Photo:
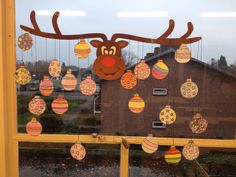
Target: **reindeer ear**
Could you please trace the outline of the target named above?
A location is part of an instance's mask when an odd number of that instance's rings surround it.
[[[102,42],[98,40],[92,40],[91,42],[90,40],[90,44],[94,47],[96,48],[99,47],[102,43]]]
[[[122,48],[126,47],[129,43],[129,42],[122,40],[117,42],[119,47]]]

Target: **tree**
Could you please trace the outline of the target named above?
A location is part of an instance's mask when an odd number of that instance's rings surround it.
[[[220,69],[224,69],[228,67],[228,66],[225,56],[221,55],[220,59],[218,61],[218,66]]]

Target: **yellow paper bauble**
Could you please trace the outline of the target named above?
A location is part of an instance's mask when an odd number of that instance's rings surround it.
[[[77,57],[81,59],[88,58],[91,52],[91,48],[89,44],[87,43],[86,42],[84,39],[81,39],[74,47],[74,52]]]
[[[168,125],[174,123],[176,119],[176,114],[174,110],[172,109],[170,105],[166,105],[164,109],[163,108],[159,114],[159,118],[161,122]]]
[[[195,82],[194,83],[190,77],[189,79],[187,79],[185,83],[182,84],[180,89],[181,95],[185,98],[190,99],[196,97],[198,93],[198,89],[199,91],[197,84]]]
[[[176,50],[175,55],[175,60],[179,63],[186,63],[190,61],[191,57],[191,53],[189,49],[186,44],[181,44],[179,48],[179,49]]]

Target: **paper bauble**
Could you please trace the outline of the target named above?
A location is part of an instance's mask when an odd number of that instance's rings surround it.
[[[182,84],[180,90],[181,94],[184,98],[188,98],[188,99],[196,97],[198,93],[198,87],[196,83],[195,82],[194,83],[190,77],[189,79],[187,79],[185,83]]]
[[[77,143],[75,144],[71,147],[70,152],[72,157],[77,160],[81,160],[85,157],[86,153],[86,150],[85,149],[81,144]]]
[[[68,91],[72,91],[76,89],[77,84],[77,80],[75,76],[71,73],[71,69],[68,69],[66,75],[62,78],[61,83],[64,89],[64,90]]]
[[[189,126],[193,133],[200,134],[206,131],[208,124],[208,122],[203,118],[201,114],[197,113],[197,115],[196,113],[191,121],[190,120]]]
[[[96,91],[96,83],[92,80],[91,76],[87,76],[85,80],[83,80],[80,84],[80,90],[82,94],[89,96],[93,95]]]
[[[150,74],[150,67],[146,64],[144,59],[141,59],[140,63],[136,65],[134,69],[134,73],[137,78],[137,79],[144,80],[148,78]]]
[[[127,72],[123,74],[120,80],[120,82],[123,88],[127,89],[131,89],[135,87],[137,83],[137,79],[135,75],[133,74],[131,70],[127,70]]]
[[[64,95],[58,95],[56,99],[54,99],[51,105],[52,110],[57,114],[61,115],[62,114],[63,114],[67,111],[69,106],[67,100],[62,96]]]
[[[189,49],[186,44],[181,44],[179,48],[179,49],[176,50],[175,55],[175,60],[180,63],[186,63],[190,61],[191,57],[191,53]]]
[[[25,33],[23,34],[18,37],[18,41],[17,43],[19,47],[20,48],[24,51],[28,50],[32,47],[33,43],[33,40],[29,33]]]
[[[152,76],[157,79],[159,80],[163,79],[167,77],[169,71],[168,66],[162,61],[164,60],[158,60],[158,61],[152,68]]]
[[[50,76],[55,77],[59,77],[62,69],[60,62],[56,59],[52,59],[49,65],[49,68],[48,68]]]
[[[24,67],[24,65],[23,65],[21,66],[20,67],[20,68],[16,70],[15,77],[17,83],[21,85],[25,85],[31,81],[31,75],[29,71]]]
[[[34,136],[40,135],[42,131],[42,126],[40,122],[38,122],[36,118],[32,118],[30,122],[27,123],[26,128],[26,132],[31,135]]]
[[[185,145],[182,151],[183,156],[188,160],[194,160],[198,158],[200,151],[199,153],[199,149],[197,145],[196,146],[192,140],[191,139],[188,143],[188,144]]]
[[[49,76],[44,76],[43,80],[40,81],[39,89],[41,94],[45,96],[48,96],[52,94],[53,92],[54,87],[53,89],[53,83],[50,79]]]
[[[164,109],[163,108],[159,114],[159,118],[161,122],[168,125],[174,123],[176,119],[176,114],[174,110],[172,109],[170,105],[166,105]]]
[[[141,144],[143,151],[150,154],[153,153],[155,153],[156,152],[158,148],[158,144],[156,143],[152,137],[146,137]]]
[[[137,94],[135,94],[134,97],[131,98],[128,104],[128,106],[131,112],[136,113],[140,113],[144,110],[145,106],[145,103],[143,99]]]
[[[171,146],[169,150],[166,152],[164,157],[166,162],[169,164],[177,164],[181,161],[181,157],[182,157],[181,153],[177,148],[176,150],[175,146]]]
[[[90,45],[87,43],[86,42],[84,39],[81,39],[74,47],[74,52],[77,57],[82,59],[84,58],[88,58],[90,54],[91,50]]]
[[[29,103],[28,108],[31,113],[35,115],[39,115],[38,116],[44,113],[46,109],[46,104],[44,100],[39,96],[35,96]]]

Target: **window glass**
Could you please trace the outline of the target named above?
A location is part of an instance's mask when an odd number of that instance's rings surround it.
[[[89,144],[83,145],[86,150],[86,155],[84,159],[80,161],[75,160],[70,154],[70,149],[73,144],[51,143],[20,143],[19,150],[19,171],[20,177],[31,177],[33,174],[35,177],[56,176],[62,176],[64,177],[69,176],[74,177],[78,176],[85,177],[97,177],[95,176],[104,177],[110,176],[115,177],[119,176],[119,145],[99,145]]]
[[[164,33],[168,26],[170,18],[175,20],[175,28],[169,38],[178,38],[187,32],[187,24],[190,20],[194,27],[193,32],[190,37],[202,37],[203,40],[187,45],[192,54],[191,60],[186,64],[180,64],[175,59],[175,53],[178,46],[161,45],[152,43],[146,43],[128,39],[116,39],[129,41],[129,46],[122,49],[122,55],[126,64],[126,68],[133,71],[136,64],[144,57],[151,70],[161,58],[168,67],[168,76],[161,80],[152,75],[144,81],[139,80],[134,88],[129,90],[123,88],[119,79],[111,81],[102,79],[97,76],[93,69],[93,64],[96,60],[97,47],[91,47],[91,55],[85,59],[79,59],[74,53],[74,47],[79,40],[68,40],[50,39],[32,35],[33,45],[31,49],[23,52],[17,45],[16,50],[16,57],[17,69],[24,63],[25,67],[30,71],[32,79],[27,85],[17,85],[18,123],[18,132],[25,132],[25,127],[34,115],[28,111],[28,104],[36,95],[40,95],[43,100],[45,100],[47,109],[44,113],[36,117],[43,127],[43,133],[62,134],[87,134],[96,133],[112,135],[131,135],[144,136],[151,134],[158,136],[211,138],[230,139],[235,138],[236,95],[234,90],[236,86],[235,57],[236,45],[235,20],[236,6],[234,0],[220,1],[193,1],[181,0],[175,5],[170,1],[156,1],[152,0],[142,1],[107,1],[87,2],[79,0],[69,3],[63,0],[57,1],[36,1],[16,0],[16,36],[19,36],[25,32],[19,26],[23,25],[34,28],[30,21],[30,12],[35,9],[37,22],[41,32],[55,33],[52,24],[53,12],[60,11],[61,13],[58,19],[58,25],[62,34],[104,33],[109,40],[116,33],[125,33],[150,38],[156,38]],[[40,80],[49,75],[48,69],[51,60],[56,58],[61,63],[62,71],[59,77],[49,77],[53,83],[54,92],[49,96],[42,96],[39,91]],[[199,135],[192,134],[188,124],[197,113],[201,114],[208,123],[207,131]],[[169,104],[176,114],[176,120],[174,124],[165,126],[160,122],[159,113]],[[96,92],[91,96],[86,96],[81,92],[80,83],[90,74],[97,85]],[[138,114],[132,113],[128,107],[129,101],[137,93],[145,102],[144,112]],[[198,89],[197,96],[191,99],[186,99],[180,89],[183,83],[190,78],[197,84],[191,88]],[[68,111],[60,115],[54,113],[51,104],[60,94],[68,101]],[[65,75],[69,68],[77,81],[76,91],[66,91],[60,82]],[[95,39],[102,40],[98,38],[86,39],[87,44]]]

